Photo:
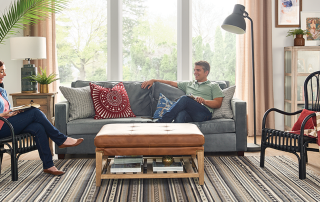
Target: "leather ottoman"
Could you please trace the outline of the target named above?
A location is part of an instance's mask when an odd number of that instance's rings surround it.
[[[204,184],[204,148],[203,146],[205,141],[203,135],[196,125],[188,123],[156,123],[152,124],[136,123],[130,124],[108,124],[103,126],[95,138],[94,143],[96,147],[96,185],[100,187],[101,179],[110,179],[141,178],[181,178],[198,177],[200,186]],[[198,172],[194,172],[192,168],[184,168],[188,172],[180,173],[167,173],[157,174],[150,172],[138,174],[110,174],[110,166],[108,166],[108,157],[117,155],[135,155],[152,156],[175,155],[188,155],[192,157],[191,159],[196,167]],[[107,159],[106,164],[107,169],[106,174],[102,174],[102,169],[105,165],[102,165],[104,155]],[[189,163],[185,163],[185,166],[189,165]]]

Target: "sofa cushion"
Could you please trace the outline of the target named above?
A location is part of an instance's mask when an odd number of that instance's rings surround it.
[[[86,118],[89,117],[93,117],[95,114],[95,112],[93,104],[91,97],[90,88],[89,86],[78,88],[71,88],[69,87],[59,86],[59,88],[61,92],[66,99],[70,104],[69,115],[69,121],[76,119]]]
[[[212,120],[205,121],[203,122],[191,122],[196,125],[197,125],[203,134],[209,134],[228,133],[234,133],[235,131],[235,123],[233,119],[214,119]]]
[[[212,115],[212,119],[217,119],[224,118],[229,119],[233,118],[233,113],[231,107],[231,100],[233,97],[235,91],[235,87],[237,86],[232,86],[223,90],[222,91],[225,97],[223,99],[221,107],[217,109],[215,109]]]
[[[153,93],[152,95],[153,99],[152,108],[152,115],[156,111],[160,93],[164,94],[168,99],[173,101],[174,100],[185,94],[183,91],[175,87],[171,86],[170,85],[158,82],[155,82],[151,89],[153,89]]]
[[[127,93],[122,82],[120,82],[112,88],[105,88],[101,86],[91,83],[90,84],[91,94],[95,109],[95,115],[94,119],[117,118],[122,118],[135,117],[135,116],[132,111]]]
[[[165,96],[161,93],[160,93],[158,102],[156,111],[155,112],[153,118],[156,119],[161,118],[170,108],[175,102],[170,100]]]
[[[92,118],[79,119],[71,121],[67,123],[67,134],[70,135],[91,134],[97,134],[100,130],[105,124],[130,123],[139,123],[154,124],[152,123],[147,123],[147,121],[151,121],[152,119],[142,116],[138,116],[140,117],[123,118],[107,119],[98,119],[96,120]]]
[[[123,81],[123,83],[128,95],[132,111],[137,116],[147,116],[152,117],[153,113],[152,112],[152,89],[142,89],[141,86],[142,82],[127,81]],[[115,81],[108,81],[104,82],[90,82],[99,85],[106,88],[111,88],[119,82]],[[79,80],[75,82],[72,82],[72,87],[78,87],[89,86],[90,81],[85,81]]]

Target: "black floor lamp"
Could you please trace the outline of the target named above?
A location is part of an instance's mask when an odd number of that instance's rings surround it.
[[[252,59],[253,84],[253,98],[254,118],[254,143],[248,143],[247,146],[247,151],[260,151],[261,147],[260,145],[256,144],[256,115],[255,94],[255,83],[254,62],[254,43],[253,36],[254,38],[253,31],[253,22],[246,11],[244,6],[240,4],[236,4],[234,7],[233,13],[226,18],[221,26],[222,28],[223,29],[229,32],[237,34],[244,34],[246,31],[246,23],[244,19],[244,18],[248,18],[251,22],[251,29]]]

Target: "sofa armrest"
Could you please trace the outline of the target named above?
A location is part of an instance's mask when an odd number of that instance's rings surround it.
[[[236,136],[237,140],[236,141],[236,147],[237,151],[247,151],[247,103],[244,101],[237,98],[233,98],[231,101],[231,106],[233,113],[233,118],[235,122]]]
[[[66,135],[67,135],[67,124],[69,117],[69,102],[67,101],[62,101],[56,104],[55,105],[55,127],[62,133]]]

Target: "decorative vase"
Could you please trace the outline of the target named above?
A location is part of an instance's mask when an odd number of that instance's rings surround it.
[[[304,39],[302,34],[298,34],[294,40],[294,46],[305,46],[305,39]]]
[[[21,79],[21,89],[22,93],[37,93],[37,82],[32,82],[28,79]],[[37,73],[37,69],[34,64],[25,64],[21,69],[21,78],[28,77],[26,76],[36,75]]]
[[[48,88],[48,84],[40,84],[40,93],[48,93],[49,92]]]
[[[173,162],[174,161],[172,156],[167,156],[169,155],[165,156],[162,158],[162,163],[166,166],[170,166]]]

